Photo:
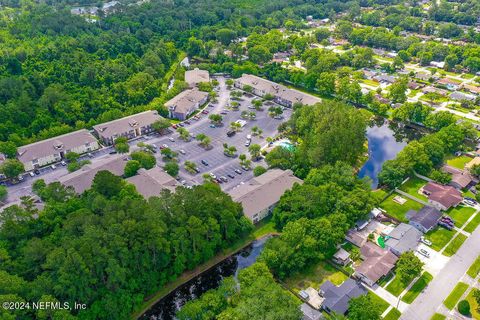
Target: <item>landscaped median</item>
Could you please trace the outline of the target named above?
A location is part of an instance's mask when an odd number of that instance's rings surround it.
[[[467,275],[468,275],[472,278],[476,278],[480,271],[480,255],[469,268],[467,271]]]
[[[430,320],[442,320],[446,319],[446,316],[443,315],[438,313],[435,313],[431,318]]]
[[[464,231],[471,233],[477,228],[480,223],[480,213],[479,213],[465,226]]]
[[[394,308],[393,307],[383,319],[386,320],[396,320],[400,318],[401,314],[401,313],[398,309]]]
[[[428,284],[433,278],[433,277],[430,273],[426,272],[424,272],[412,286],[402,298],[401,300],[409,304],[411,304],[422,291],[426,288]]]
[[[445,249],[443,253],[446,256],[451,256],[455,254],[459,248],[460,248],[467,238],[468,237],[462,234],[460,232],[449,244]]]
[[[450,311],[454,308],[461,297],[469,287],[467,283],[459,282],[452,291],[449,295],[444,301],[443,303]]]

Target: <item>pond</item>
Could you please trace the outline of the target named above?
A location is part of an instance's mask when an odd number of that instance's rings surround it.
[[[268,237],[252,242],[251,244],[234,255],[229,257],[210,269],[201,274],[178,288],[158,302],[139,319],[148,320],[168,320],[175,319],[175,314],[185,303],[198,297],[207,291],[218,287],[223,278],[233,276],[237,276],[239,271],[253,264],[260,254],[268,238]]]
[[[378,185],[378,175],[381,170],[383,163],[388,160],[394,159],[399,152],[405,147],[410,140],[418,139],[421,135],[421,133],[415,129],[403,126],[395,122],[391,122],[384,119],[375,119],[367,129],[368,148],[369,156],[368,160],[364,165],[359,172],[359,177],[369,177],[372,181],[371,185],[374,190]]]

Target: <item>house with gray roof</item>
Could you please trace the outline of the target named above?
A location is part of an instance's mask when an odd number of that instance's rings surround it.
[[[112,145],[117,137],[124,137],[128,139],[132,139],[149,133],[153,131],[152,124],[162,118],[156,110],[150,110],[115,120],[93,126],[94,131],[101,141],[106,145]]]
[[[151,169],[147,170],[143,168],[140,169],[135,176],[130,177],[125,180],[134,185],[135,185],[137,192],[141,194],[145,199],[147,199],[153,196],[159,196],[163,190],[169,190],[174,193],[176,187],[180,185],[177,180],[158,167],[156,166]]]
[[[128,155],[116,155],[110,156],[98,159],[92,163],[84,166],[80,169],[59,178],[58,181],[68,187],[72,187],[76,193],[80,194],[91,187],[96,174],[100,171],[110,171],[113,175],[122,176],[124,173],[124,169],[128,160]]]
[[[165,107],[169,110],[169,118],[175,118],[179,120],[186,120],[189,115],[191,114],[201,106],[207,102],[208,98],[208,92],[199,91],[198,89],[190,89],[182,92],[170,100],[165,103]]]
[[[67,153],[72,152],[79,154],[86,153],[98,149],[99,145],[96,139],[89,131],[84,129],[69,133],[23,146],[19,147],[17,151],[17,159],[22,162],[25,168],[25,171],[30,171],[43,166],[60,161],[64,158]]]
[[[319,320],[324,318],[322,315],[322,313],[320,311],[313,308],[306,303],[303,303],[300,307],[300,309],[303,314],[303,320]]]
[[[455,92],[454,92],[450,95],[450,99],[458,101],[461,101],[465,100],[469,101],[473,101],[477,98],[473,95],[464,93],[457,91]]]
[[[423,208],[411,216],[409,223],[416,228],[422,232],[426,233],[436,227],[438,223],[442,216],[442,213],[437,209],[433,207],[429,206],[424,206]]]
[[[253,223],[257,223],[268,215],[269,215],[284,193],[293,187],[295,183],[302,184],[302,180],[294,176],[291,170],[271,169],[259,176],[252,179],[246,183],[238,186],[228,191],[233,200],[240,203],[242,205],[244,213]]]
[[[332,282],[328,281],[322,284],[319,291],[321,296],[325,298],[322,304],[322,308],[329,313],[335,312],[337,314],[341,314],[343,315],[347,312],[350,300],[359,296],[367,294],[367,290],[363,287],[361,283],[349,278],[339,286],[335,286]]]
[[[198,68],[196,68],[192,70],[185,71],[185,81],[189,86],[190,87],[194,87],[200,83],[203,82],[210,82],[209,72],[206,70],[202,70]]]
[[[385,246],[396,255],[399,256],[403,253],[409,251],[414,251],[417,247],[421,237],[424,234],[419,230],[411,225],[403,223],[399,223],[386,237]]]

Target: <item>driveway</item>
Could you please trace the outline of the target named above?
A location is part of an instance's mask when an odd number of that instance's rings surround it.
[[[442,305],[443,301],[450,293],[471,265],[480,254],[480,228],[477,228],[458,250],[456,254],[452,256],[446,265],[427,287],[407,309],[402,315],[400,319],[413,320],[427,320],[431,318],[438,308]]]

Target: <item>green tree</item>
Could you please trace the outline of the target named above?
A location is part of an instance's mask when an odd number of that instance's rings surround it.
[[[127,162],[124,169],[124,176],[128,178],[129,177],[131,177],[137,174],[138,170],[141,168],[141,165],[139,161],[135,160],[131,160]]]
[[[437,182],[444,185],[449,184],[452,178],[450,174],[445,172],[439,171],[441,170],[435,170],[434,168],[430,174],[431,179],[432,179]]]
[[[406,96],[407,84],[408,80],[406,79],[402,79],[398,80],[389,87],[389,96],[393,103],[401,103],[405,102],[407,98]]]
[[[25,171],[24,166],[21,162],[15,159],[7,159],[1,164],[0,165],[0,173],[4,174],[7,178],[15,178]]]
[[[162,118],[156,121],[152,124],[152,128],[159,133],[163,134],[164,133],[166,132],[169,127],[170,129],[171,124],[169,120],[164,118]]]
[[[132,160],[135,160],[139,162],[142,168],[149,169],[153,168],[156,164],[156,159],[154,155],[152,153],[143,151],[136,151],[131,153],[131,156]]]
[[[127,138],[123,137],[119,137],[115,139],[114,144],[115,150],[119,153],[128,153],[129,151],[129,146]]]
[[[190,173],[195,174],[196,172],[197,165],[193,162],[189,161],[185,161],[184,164],[185,169]]]
[[[400,280],[405,284],[409,283],[416,277],[420,275],[423,267],[423,263],[421,261],[411,250],[402,254],[397,262],[396,267],[396,273]]]
[[[458,304],[457,308],[460,314],[461,314],[465,316],[469,316],[471,315],[470,310],[470,305],[468,301],[466,300],[461,300]]]
[[[253,144],[249,146],[248,150],[253,160],[257,160],[260,156],[261,155],[260,150],[261,150],[261,146],[257,144]]]
[[[167,162],[164,166],[164,170],[170,175],[173,177],[175,177],[177,176],[179,171],[179,167],[177,163],[175,162]]]
[[[259,176],[266,172],[268,170],[265,167],[261,166],[257,166],[253,169],[253,173],[255,177]]]
[[[335,94],[335,84],[336,78],[335,74],[326,72],[322,72],[324,73],[321,73],[317,81],[316,86],[317,89],[321,95],[330,96],[334,94]]]
[[[7,198],[8,192],[7,188],[4,186],[0,186],[0,202],[2,202]]]
[[[349,302],[348,314],[348,318],[354,320],[381,320],[381,313],[378,305],[373,302],[369,294],[363,295],[359,297],[351,299]]]
[[[69,152],[65,155],[65,159],[69,162],[77,162],[80,156],[80,155],[74,152]]]
[[[215,34],[216,39],[222,43],[224,45],[228,45],[236,36],[236,35],[235,31],[232,30],[227,28],[224,28],[217,30]]]
[[[111,198],[119,194],[124,184],[123,179],[113,174],[109,171],[105,170],[101,170],[95,175],[92,186],[92,189],[108,198]]]
[[[222,123],[223,117],[221,115],[217,114],[210,114],[209,116],[209,120],[213,123],[217,125],[220,125]]]
[[[16,145],[12,142],[11,141],[7,141],[5,142],[0,142],[0,153],[2,153],[8,158],[15,158],[17,154],[17,149]]]
[[[263,64],[271,60],[273,56],[271,52],[270,52],[268,48],[262,45],[256,45],[248,50],[248,55],[251,62],[258,64]]]

